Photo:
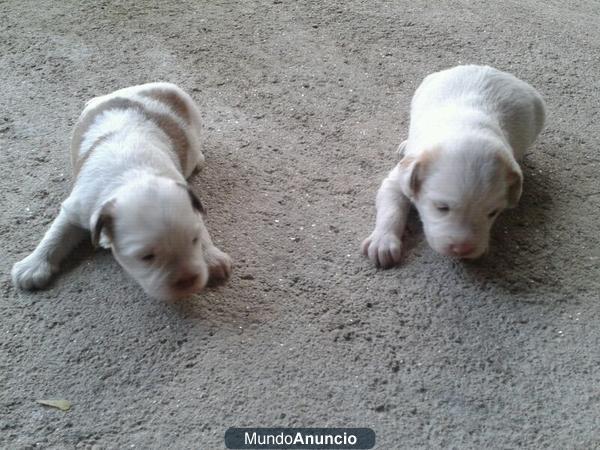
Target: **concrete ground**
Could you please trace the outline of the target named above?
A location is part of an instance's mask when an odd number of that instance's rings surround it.
[[[229,426],[367,426],[377,431],[377,449],[456,448],[591,448],[600,445],[600,225],[600,9],[596,1],[415,2],[351,1],[170,1],[96,2],[0,1],[0,161],[1,167],[0,448],[223,448],[223,434]],[[10,266],[33,249],[69,191],[71,182],[67,148],[71,129],[86,99],[121,87],[154,80],[174,81],[191,93],[204,112],[207,168],[191,180],[209,212],[208,224],[217,241],[236,260],[232,281],[175,307],[147,297],[107,253],[82,246],[50,288],[36,293],[16,292],[9,279]],[[491,254],[476,263],[459,263],[434,253],[425,245],[417,216],[411,219],[404,265],[380,272],[358,253],[359,243],[373,228],[374,194],[383,176],[396,163],[395,149],[407,131],[409,98],[425,74],[461,63],[485,63],[514,73],[537,87],[547,101],[549,123],[523,164],[526,180],[520,208],[505,213],[495,227]],[[36,404],[39,398],[68,399],[74,407],[67,413]]]

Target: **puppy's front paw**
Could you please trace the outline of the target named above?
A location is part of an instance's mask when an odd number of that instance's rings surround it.
[[[230,277],[232,269],[232,261],[229,255],[223,252],[216,247],[213,246],[206,250],[205,257],[209,271],[209,283],[213,284],[225,281]]]
[[[364,240],[361,247],[362,249],[362,253],[370,259],[377,266],[385,269],[393,266],[399,263],[401,259],[401,254],[402,244],[400,239],[395,234],[391,233],[380,234],[374,231],[368,238]]]
[[[14,285],[22,289],[29,290],[42,288],[46,286],[57,269],[45,259],[39,257],[33,254],[14,264],[11,274]]]

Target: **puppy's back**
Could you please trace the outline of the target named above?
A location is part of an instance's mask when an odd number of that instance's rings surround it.
[[[543,127],[545,119],[545,106],[542,97],[532,86],[510,74],[488,66],[464,65],[434,73],[426,77],[416,91],[411,104],[411,117],[428,116],[435,115],[435,111],[445,108],[451,108],[455,114],[464,111],[480,111],[495,118],[505,134],[518,158],[522,155],[527,147],[531,145]]]
[[[200,127],[200,114],[192,99],[181,89],[172,83],[149,83],[118,90],[110,94],[94,98],[87,103],[74,129],[71,144],[71,154],[74,173],[76,177],[85,163],[91,157],[98,146],[113,139],[122,139],[124,133],[136,126],[148,126],[165,135],[171,143],[177,161],[183,172],[188,172],[191,159],[190,147],[198,142],[198,131]]]

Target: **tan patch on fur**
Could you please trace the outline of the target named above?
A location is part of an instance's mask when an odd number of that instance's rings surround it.
[[[424,166],[427,166],[436,159],[437,159],[438,155],[441,151],[439,147],[434,147],[427,150],[423,150],[418,157],[412,156],[406,156],[401,159],[400,165],[405,168],[409,166],[416,160]]]
[[[499,163],[505,168],[507,177],[510,178],[512,173],[512,175],[519,175],[515,173],[515,172],[513,168],[513,162],[508,155],[503,152],[497,152],[494,156]]]
[[[184,129],[182,128],[180,124],[171,117],[164,114],[157,114],[146,111],[146,116],[161,128],[165,132],[173,144],[173,148],[179,160],[181,167],[184,171],[187,164],[187,158],[189,151],[190,144]]]
[[[409,186],[412,191],[415,198],[417,197],[421,186],[426,175],[428,169],[432,162],[436,160],[440,151],[439,147],[435,147],[428,150],[424,150],[417,158],[412,156],[407,156],[402,159],[399,164],[403,169],[407,169],[412,165],[414,166],[410,175]]]
[[[504,167],[504,174],[508,188],[507,197],[509,208],[516,206],[521,195],[522,188],[523,176],[521,172],[515,169],[515,166],[519,167],[515,160],[511,160],[509,155],[502,153],[498,153],[495,157],[500,164]]]
[[[172,143],[173,149],[176,154],[182,169],[185,170],[190,144],[184,129],[173,117],[167,114],[157,113],[149,110],[140,102],[126,98],[116,97],[103,102],[85,114],[76,125],[73,134],[71,148],[72,163],[75,177],[77,177],[84,163],[88,160],[91,153],[97,146],[101,144],[110,133],[98,139],[83,156],[79,154],[83,140],[85,134],[96,118],[101,114],[106,111],[117,109],[125,110],[130,109],[136,110],[142,114],[149,120],[158,126],[167,136]]]
[[[437,159],[440,152],[441,151],[439,147],[433,147],[433,148],[423,151],[420,157],[419,156],[419,161],[423,166],[424,167],[428,167],[431,163]]]
[[[400,161],[399,163],[401,167],[405,169],[409,167],[415,160],[415,158],[413,157],[403,157]]]
[[[114,199],[104,204],[91,231],[91,237],[92,245],[96,248],[99,246],[101,235],[103,231],[112,243],[114,239],[114,221],[115,201]]]
[[[177,115],[188,123],[190,123],[190,113],[187,105],[184,99],[176,92],[172,90],[164,88],[162,89],[157,88],[153,89],[145,90],[138,93],[142,96],[156,100],[164,104]]]
[[[126,109],[134,107],[134,102],[128,99],[117,97],[103,102],[96,107],[89,111],[83,116],[81,116],[73,131],[71,143],[71,156],[73,169],[76,177],[83,164],[79,164],[79,159],[81,158],[80,151],[84,136],[98,115],[106,111],[113,109]]]
[[[80,170],[96,148],[110,138],[118,132],[110,132],[101,136],[94,142],[92,144],[85,154],[74,160],[73,171],[76,179],[79,174]]]

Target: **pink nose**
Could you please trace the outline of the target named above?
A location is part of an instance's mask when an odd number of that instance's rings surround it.
[[[471,243],[465,242],[462,243],[449,245],[449,249],[450,251],[453,255],[461,257],[468,255],[474,251],[476,246]]]
[[[199,276],[197,275],[192,275],[190,276],[186,276],[179,279],[174,285],[175,288],[181,290],[185,290],[191,288],[197,281]]]

